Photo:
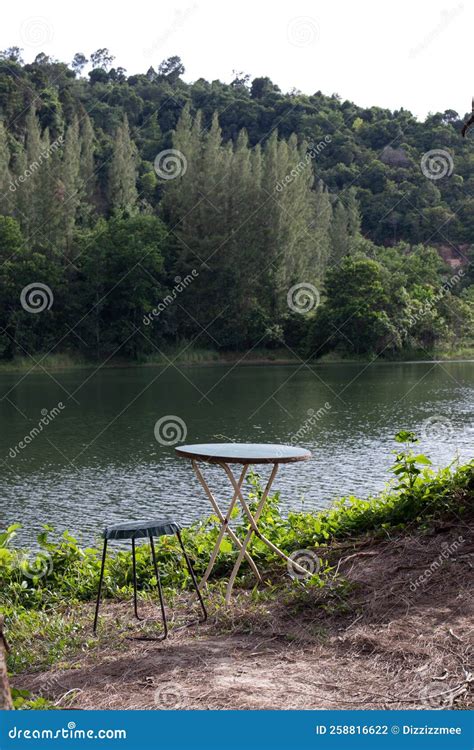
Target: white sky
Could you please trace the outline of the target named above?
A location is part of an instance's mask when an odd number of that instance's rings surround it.
[[[161,60],[174,54],[181,56],[186,69],[185,80],[192,81],[200,77],[231,82],[233,69],[249,73],[252,77],[267,75],[285,91],[294,87],[306,93],[336,93],[362,106],[375,105],[392,109],[405,107],[421,118],[430,112],[454,109],[462,115],[471,110],[471,96],[474,92],[471,63],[474,4],[468,0],[398,0],[394,3],[380,0],[240,0],[233,2],[222,0],[136,0],[132,2],[85,0],[75,3],[53,0],[23,0],[3,5],[0,32],[0,50],[13,45],[23,47],[25,60],[29,62],[41,51],[68,63],[78,50],[88,55],[98,47],[107,47],[117,57],[114,64],[123,66],[129,74],[146,71],[151,64],[156,68]]]

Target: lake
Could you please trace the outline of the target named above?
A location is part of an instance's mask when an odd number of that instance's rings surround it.
[[[437,466],[449,464],[455,457],[473,458],[472,414],[474,387],[474,361],[432,363],[331,364],[310,366],[262,365],[255,366],[133,367],[118,369],[82,369],[51,373],[5,373],[0,375],[0,457],[2,469],[0,487],[0,527],[18,520],[24,525],[15,542],[21,545],[31,543],[45,522],[79,536],[83,544],[92,542],[107,522],[151,516],[172,515],[186,523],[210,514],[209,505],[188,461],[175,457],[173,445],[163,445],[180,437],[180,442],[270,442],[300,444],[314,453],[311,461],[281,467],[273,488],[280,490],[283,508],[314,509],[325,507],[334,497],[349,494],[364,496],[382,489],[389,476],[395,433],[402,428],[415,431],[420,438],[420,450],[427,452]],[[221,468],[203,466],[217,497],[227,499],[230,493]],[[165,419],[172,414],[176,426]]]

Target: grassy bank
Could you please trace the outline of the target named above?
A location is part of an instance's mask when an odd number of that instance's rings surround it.
[[[243,364],[296,364],[299,360],[287,350],[253,350],[249,355],[245,352],[219,352],[210,349],[190,348],[184,346],[173,348],[165,348],[161,354],[157,353],[139,360],[129,360],[118,358],[112,358],[104,363],[102,367],[113,368],[140,367],[161,365],[166,366],[171,362],[185,366],[219,364],[223,365],[236,363]],[[102,365],[102,361],[89,360],[67,353],[60,354],[35,355],[34,361],[31,357],[18,357],[8,361],[0,361],[0,373],[17,372],[24,373],[30,371],[55,371],[93,368]]]
[[[257,590],[244,565],[238,582],[237,601],[243,596],[246,602],[246,617],[252,616],[253,607],[280,606],[305,609],[316,595],[321,606],[343,612],[354,585],[341,573],[339,562],[344,551],[365,549],[367,545],[390,544],[401,536],[428,537],[444,526],[458,529],[458,538],[473,515],[474,495],[474,463],[432,472],[428,458],[413,451],[415,438],[409,433],[400,433],[393,466],[394,480],[380,496],[364,499],[348,497],[335,502],[332,507],[318,514],[292,513],[283,519],[278,506],[278,493],[271,498],[261,519],[263,533],[289,554],[296,553],[308,561],[309,575],[304,579],[294,577],[257,538],[252,544],[252,555],[263,574],[267,585]],[[15,549],[10,545],[16,529],[12,527],[0,537],[0,588],[2,592],[1,611],[5,616],[10,645],[9,667],[13,675],[63,668],[80,653],[95,653],[104,646],[104,639],[123,651],[123,636],[137,625],[117,620],[113,612],[131,609],[132,579],[130,552],[121,550],[111,555],[106,569],[104,596],[110,603],[104,607],[105,616],[97,637],[92,636],[90,624],[100,565],[100,549],[81,549],[74,538],[66,533],[58,541],[50,538],[52,530],[48,529],[39,537],[40,551],[35,553]],[[158,544],[158,554],[167,601],[180,609],[180,602],[189,599],[189,578],[174,537],[162,537]],[[213,517],[185,531],[184,538],[198,575],[204,572],[218,532],[217,520]],[[210,596],[217,621],[230,623],[223,609],[224,581],[235,561],[235,553],[228,540],[224,540],[210,587]],[[155,584],[147,546],[138,547],[137,573],[143,607],[150,607],[150,595]],[[261,492],[259,478],[254,474],[248,487],[249,503],[256,504]],[[142,626],[147,634],[156,634],[159,624],[147,622]],[[34,707],[39,707],[34,698],[18,695],[18,701]],[[240,534],[247,529],[241,518],[236,520]]]
[[[167,348],[160,354],[156,353],[138,361],[113,358],[105,362],[89,360],[69,353],[35,355],[34,360],[30,357],[18,357],[8,361],[0,361],[0,373],[25,373],[29,371],[40,372],[48,371],[52,372],[90,368],[95,368],[99,365],[108,368],[118,368],[168,365],[170,361],[183,366],[208,365],[247,365],[298,364],[306,357],[294,354],[286,348],[273,350],[257,349],[247,352],[220,352],[210,349],[196,348],[183,347]],[[428,353],[424,350],[410,350],[391,357],[381,357],[365,355],[345,357],[340,354],[333,352],[310,362],[313,366],[318,364],[365,363],[373,361],[378,363],[392,362],[441,361],[474,360],[474,347],[466,345],[450,349],[441,347]]]

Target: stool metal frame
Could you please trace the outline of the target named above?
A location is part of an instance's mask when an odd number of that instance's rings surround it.
[[[168,627],[161,581],[157,561],[155,547],[153,539],[153,532],[148,532],[147,537],[149,540],[152,560],[157,583],[163,627],[163,632],[161,636],[157,638],[142,636],[135,637],[138,640],[163,640],[167,638],[168,632]],[[202,610],[203,616],[199,619],[199,623],[204,623],[207,619],[207,612],[198,584],[192,565],[183,543],[179,528],[174,531],[178,540],[196,593]],[[109,537],[107,535],[107,528],[104,532],[104,541],[100,576],[93,627],[93,632],[96,633],[99,611]],[[138,611],[137,579],[136,564],[136,548],[135,543],[136,539],[133,535],[131,539],[132,545],[132,560],[134,595],[134,612],[136,619],[141,621],[145,618],[140,617]],[[145,534],[141,534],[138,538],[145,538]],[[114,527],[109,527],[112,532]]]

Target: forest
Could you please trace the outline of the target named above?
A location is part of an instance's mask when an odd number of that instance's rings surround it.
[[[322,356],[405,357],[470,350],[474,318],[473,258],[474,214],[474,152],[471,139],[460,137],[464,114],[449,110],[418,120],[408,111],[361,107],[334,94],[283,92],[268,77],[253,78],[236,70],[233,82],[183,81],[184,64],[173,56],[142,73],[128,76],[105,47],[90,54],[77,53],[68,65],[41,54],[26,65],[18,47],[0,52],[0,360],[62,352],[92,361],[146,361],[162,351],[198,347],[220,352],[277,351],[316,359]]]

